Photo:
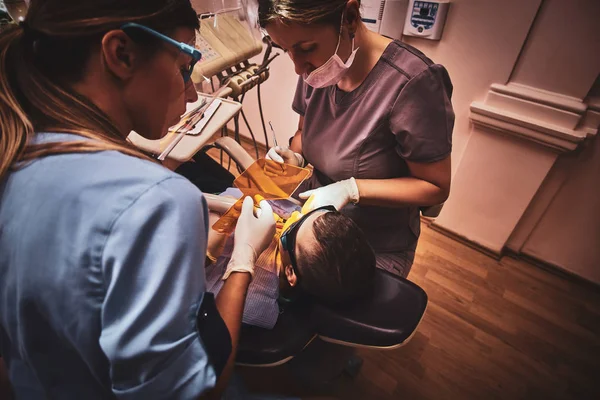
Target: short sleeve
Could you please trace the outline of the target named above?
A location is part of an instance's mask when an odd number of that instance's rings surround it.
[[[101,313],[101,329],[100,346],[109,360],[113,393],[120,399],[146,398],[161,399],[188,399],[198,397],[203,391],[214,386],[217,377],[197,330],[195,317],[205,290],[204,264],[207,239],[207,205],[200,191],[183,178],[169,177],[149,188],[127,206],[112,225],[102,253],[102,265],[106,291]],[[230,338],[224,338],[223,347],[230,345]]]
[[[434,64],[409,81],[402,89],[392,108],[390,119],[390,127],[396,138],[397,145],[396,150],[401,157],[409,161],[427,163],[439,161],[447,157],[451,153],[452,145],[452,132],[454,124],[454,114],[451,102],[452,86],[448,73],[443,66]]]
[[[292,109],[297,113],[302,116],[304,116],[306,111],[307,104],[307,100],[312,90],[312,88],[306,84],[301,76],[299,76],[297,84],[296,90],[292,104]]]

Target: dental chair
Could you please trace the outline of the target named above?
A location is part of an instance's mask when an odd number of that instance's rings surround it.
[[[279,318],[274,328],[270,330],[247,325],[242,326],[236,361],[237,365],[261,367],[277,366],[285,363],[298,355],[317,337],[324,341],[346,346],[382,349],[395,349],[407,343],[415,332],[426,310],[428,299],[426,293],[417,285],[409,281],[377,268],[373,287],[369,294],[354,303],[336,307],[332,307],[308,301],[287,304],[281,307]],[[255,161],[233,138],[223,137],[204,149],[215,148],[225,151],[238,166],[243,171]],[[211,212],[223,213],[229,205],[216,195],[206,195]],[[436,210],[430,210],[429,215],[434,216]]]

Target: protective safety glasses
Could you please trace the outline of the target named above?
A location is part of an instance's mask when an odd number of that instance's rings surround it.
[[[295,245],[297,233],[305,220],[312,214],[320,211],[333,212],[338,211],[333,205],[327,205],[315,209],[309,212],[293,223],[282,233],[280,239],[283,249],[289,254],[290,262],[299,282],[300,277],[295,254]]]
[[[169,37],[143,25],[135,23],[127,23],[119,28],[129,35],[128,30],[137,29],[149,34],[157,38],[178,48],[182,52],[190,56],[192,60],[191,61],[187,68],[181,70],[181,74],[186,85],[190,80],[195,64],[201,59],[202,55],[199,50],[188,44],[176,41]]]

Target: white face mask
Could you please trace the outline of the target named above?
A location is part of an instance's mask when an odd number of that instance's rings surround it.
[[[352,64],[354,60],[358,48],[354,49],[354,37],[352,40],[352,52],[345,64],[337,54],[340,45],[343,25],[343,14],[342,16],[342,24],[340,28],[340,33],[338,39],[338,43],[334,55],[327,60],[323,65],[313,71],[309,75],[303,74],[304,81],[313,88],[323,88],[337,84],[343,77]]]

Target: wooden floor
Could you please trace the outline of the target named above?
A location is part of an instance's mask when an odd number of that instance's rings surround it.
[[[365,361],[360,372],[354,379],[342,376],[326,385],[311,385],[299,378],[293,362],[274,368],[238,368],[249,387],[256,391],[307,397],[324,397],[344,399],[600,399],[600,289],[572,281],[522,261],[507,257],[498,261],[432,230],[424,224],[415,262],[409,278],[423,288],[429,296],[428,309],[413,339],[402,348],[390,351],[358,350],[357,354]],[[328,368],[327,361],[315,361],[315,369]],[[317,343],[315,353],[319,353],[321,344]]]

